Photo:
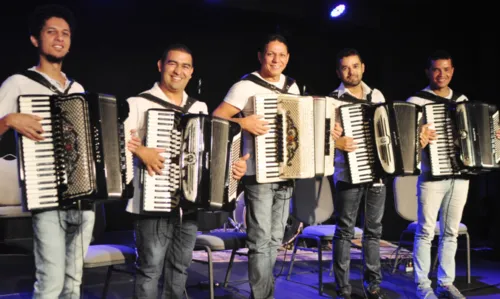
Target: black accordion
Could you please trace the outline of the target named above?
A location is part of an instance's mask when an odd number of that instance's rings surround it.
[[[67,95],[21,95],[18,99],[19,112],[37,115],[43,118],[41,122],[44,140],[36,142],[24,136],[17,136],[19,173],[20,182],[23,194],[23,203],[26,210],[41,210],[74,205],[78,200],[105,200],[126,198],[132,191],[127,184],[132,179],[133,171],[127,164],[131,165],[132,156],[126,153],[125,146],[123,121],[129,111],[121,110],[114,96],[94,93],[76,93]]]
[[[237,196],[238,181],[232,177],[232,163],[240,158],[241,146],[241,127],[236,123],[220,118],[206,115],[190,114],[185,114],[173,109],[151,109],[146,112],[146,134],[144,143],[146,147],[165,149],[161,154],[165,159],[163,171],[161,175],[150,176],[145,168],[141,172],[142,193],[141,198],[141,214],[172,212],[179,207],[197,208],[207,210],[232,210]]]
[[[436,177],[452,177],[464,174],[479,174],[500,168],[500,142],[495,137],[495,133],[499,128],[499,113],[495,106],[479,102],[466,102],[455,103],[431,103],[423,106],[425,123],[433,123],[438,136],[437,140],[429,144],[426,149],[429,154],[431,169],[431,176]]]
[[[395,101],[390,103],[376,104],[349,104],[340,106],[340,118],[343,129],[343,135],[351,137],[357,142],[357,149],[352,152],[346,152],[345,155],[349,170],[351,184],[370,183],[388,176],[409,175],[419,174],[420,152],[418,135],[421,110],[416,104]]]

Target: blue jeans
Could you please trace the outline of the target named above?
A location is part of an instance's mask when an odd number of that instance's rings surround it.
[[[435,228],[439,211],[441,211],[440,216],[440,233],[438,251],[439,260],[438,277],[438,284],[444,286],[453,284],[455,277],[455,256],[457,248],[457,241],[459,225],[462,217],[462,213],[467,199],[469,181],[461,179],[451,179],[436,181],[426,181],[419,176],[418,185],[418,223],[415,238],[413,254],[415,274],[415,280],[418,290],[423,290],[431,288],[431,281],[428,276],[431,265],[431,243],[435,235]]]
[[[36,281],[34,285],[33,298],[47,299],[62,298],[70,298],[79,299],[83,268],[83,258],[87,251],[91,241],[95,217],[95,213],[91,211],[66,210],[55,211],[33,212],[32,222],[33,226],[34,252],[36,271]]]
[[[276,260],[279,248],[282,244],[285,228],[289,213],[289,206],[293,188],[289,182],[261,184],[255,181],[255,175],[243,178],[244,186],[246,208],[247,234],[248,234],[247,245],[249,249],[248,264],[248,273],[252,296],[253,299],[268,299],[273,298],[274,292],[274,279],[273,270]]]
[[[351,241],[354,236],[354,230],[359,207],[363,197],[365,195],[363,215],[363,252],[364,282],[371,287],[380,285],[382,279],[379,247],[382,233],[382,220],[384,211],[386,196],[386,186],[380,186],[373,187],[365,184],[354,185],[338,180],[336,185],[335,208],[336,228],[334,236],[334,270],[337,292],[351,294],[351,286],[349,282],[350,271],[350,255]]]
[[[187,269],[190,265],[192,260],[192,255],[195,245],[198,227],[195,212],[182,217],[182,223],[179,216],[175,215],[163,217],[151,216],[141,216],[137,215],[134,224],[135,235],[137,251],[136,274],[134,292],[134,298],[158,298],[158,290],[160,277],[163,275],[163,285],[162,298],[168,298],[173,299],[182,298],[187,278]]]

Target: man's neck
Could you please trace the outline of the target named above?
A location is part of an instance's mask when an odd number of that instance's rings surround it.
[[[359,84],[355,86],[345,86],[346,90],[347,88],[351,94],[355,97],[359,99],[364,99],[364,95],[362,86],[363,85]]]
[[[59,82],[60,82],[61,86],[65,86],[67,78],[63,75],[62,70],[62,62],[50,62],[46,60],[43,56],[41,56],[39,62],[40,63],[36,66],[36,70],[43,73],[47,75],[51,78]]]
[[[451,91],[449,87],[448,86],[441,88],[435,88],[431,86],[430,89],[437,95],[445,98],[449,95]]]
[[[159,84],[159,86],[162,91],[173,103],[174,104],[180,107],[182,105],[183,97],[183,91],[171,91],[161,84]]]
[[[268,75],[267,75],[261,70],[260,69],[259,74],[264,80],[271,82],[279,82],[281,74],[276,76]]]

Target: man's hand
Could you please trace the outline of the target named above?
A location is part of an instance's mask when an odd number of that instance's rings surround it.
[[[500,129],[496,131],[496,138],[499,139],[500,139]]]
[[[331,132],[331,135],[334,141],[336,141],[341,137],[343,130],[343,129],[340,124],[336,122],[334,128]]]
[[[127,149],[134,154],[136,153],[137,148],[138,148],[143,145],[142,144],[140,139],[137,135],[137,130],[133,129],[130,131],[131,137],[131,138],[127,144]]]
[[[419,135],[420,143],[422,148],[424,148],[430,143],[435,140],[437,140],[437,135],[435,130],[433,124],[426,124],[421,127],[421,131]]]
[[[342,136],[336,140],[335,147],[338,149],[343,150],[341,151],[351,152],[355,151],[357,148],[356,144],[358,143],[351,137],[346,136]]]
[[[162,172],[163,167],[164,169],[164,164],[165,158],[159,154],[165,151],[164,149],[155,148],[151,148],[145,147],[141,145],[135,149],[135,154],[142,162],[145,165],[149,175],[153,177],[155,173],[161,176]]]
[[[40,141],[45,138],[41,135],[44,131],[40,122],[43,118],[36,115],[31,114],[19,113],[13,113],[6,116],[5,120],[8,127],[13,129],[24,136],[34,141]]]
[[[241,119],[240,126],[245,130],[256,136],[262,135],[268,132],[269,131],[268,122],[264,120],[262,120],[263,116],[257,115],[252,115]]]
[[[232,175],[234,179],[239,180],[240,180],[242,176],[246,173],[247,167],[247,162],[245,162],[249,159],[250,155],[250,154],[247,153],[246,155],[242,157],[238,160],[233,163],[232,168]]]

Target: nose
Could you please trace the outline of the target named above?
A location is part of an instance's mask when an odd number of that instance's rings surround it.
[[[278,62],[278,58],[277,55],[273,55],[272,58],[272,62]]]

